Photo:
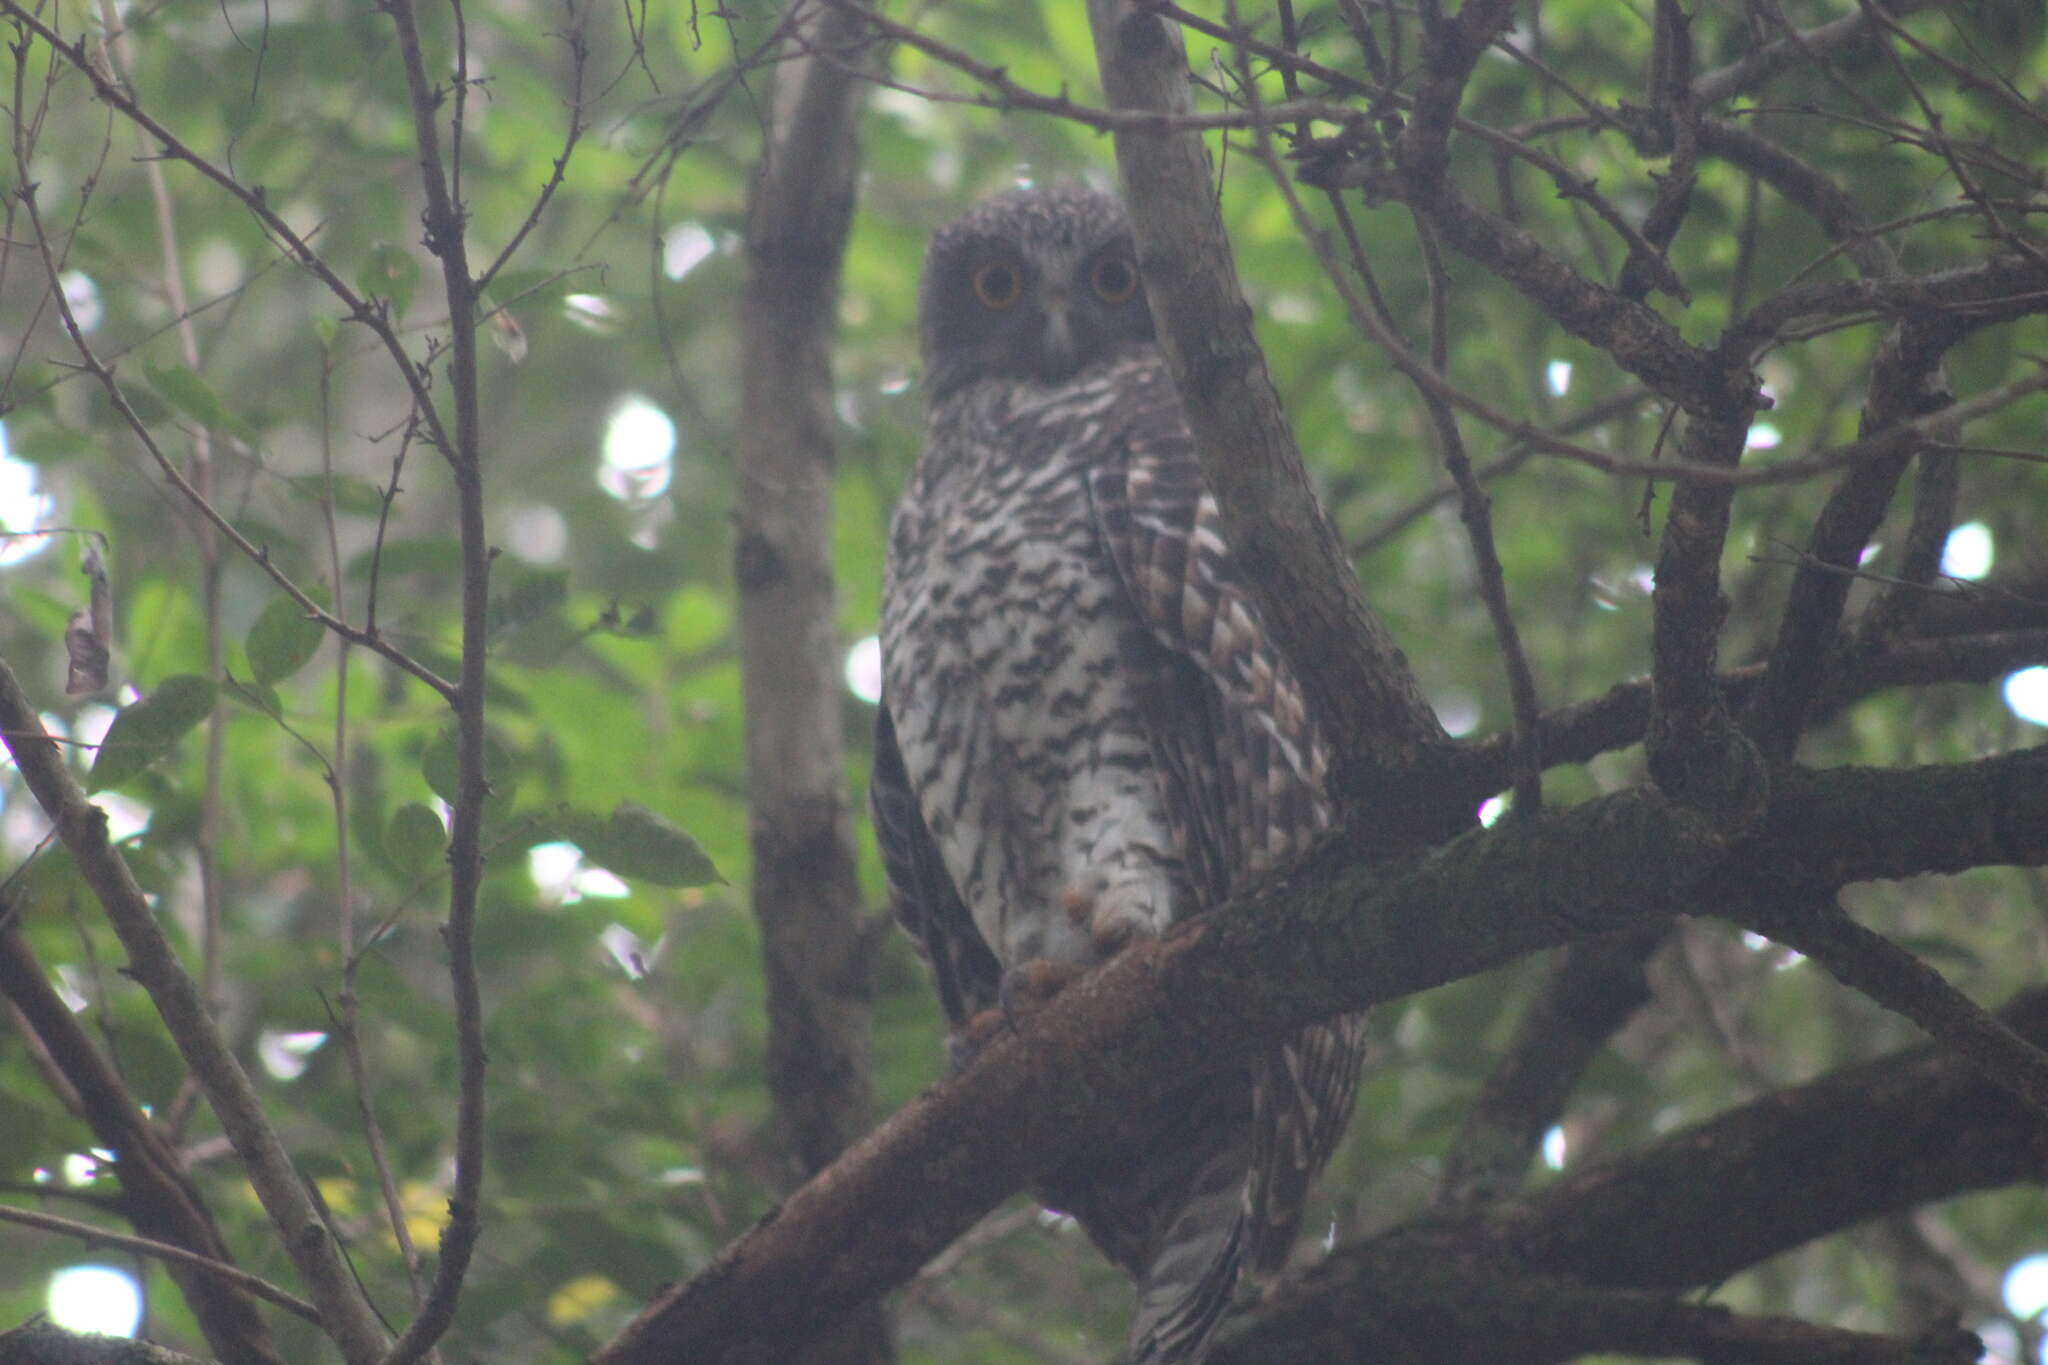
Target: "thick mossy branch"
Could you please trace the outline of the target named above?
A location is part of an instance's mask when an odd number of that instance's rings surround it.
[[[1338,838],[1248,897],[1161,940],[1138,945],[1069,989],[1020,1033],[999,1038],[966,1073],[913,1101],[732,1245],[704,1273],[662,1296],[597,1359],[609,1365],[682,1359],[772,1361],[910,1274],[1031,1176],[1113,1131],[1122,1116],[1162,1102],[1256,1046],[1318,1018],[1388,1000],[1500,966],[1529,952],[1681,914],[1736,911],[1756,895],[2000,864],[2048,863],[2048,749],[1966,764],[1903,770],[1785,771],[1747,839],[1728,844],[1703,822],[1651,792],[1634,791],[1474,833],[1398,866],[1375,864]]]

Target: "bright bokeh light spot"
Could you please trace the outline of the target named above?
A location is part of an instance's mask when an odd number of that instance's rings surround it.
[[[2002,690],[2007,705],[2014,715],[2033,724],[2048,727],[2048,667],[2035,666],[2015,672],[2006,678]]]
[[[912,384],[912,377],[907,371],[891,370],[878,384],[879,391],[886,395],[899,395],[908,391]]]
[[[266,1071],[274,1078],[285,1081],[295,1080],[307,1070],[310,1057],[322,1047],[329,1038],[325,1031],[294,1031],[262,1030],[258,1040],[258,1056]]]
[[[139,801],[115,792],[101,792],[92,799],[107,816],[108,837],[117,844],[136,838],[149,828],[153,815],[152,808]]]
[[[1550,393],[1556,396],[1563,396],[1569,391],[1573,370],[1572,362],[1560,360],[1552,360],[1546,368],[1546,383]]]
[[[1989,528],[1981,522],[1970,522],[1955,527],[1946,540],[1941,561],[1941,572],[1949,577],[1966,580],[1980,580],[1989,573],[1995,558],[1994,538]]]
[[[612,922],[600,934],[600,941],[615,962],[629,978],[636,980],[645,976],[648,971],[644,946],[639,935],[626,926]]]
[[[1472,732],[1480,722],[1482,713],[1479,701],[1472,693],[1459,688],[1446,688],[1431,698],[1431,705],[1445,731],[1454,738],[1460,738]]]
[[[1750,428],[1746,440],[1746,449],[1773,449],[1782,444],[1782,437],[1777,428],[1767,423],[1757,423]]]
[[[572,889],[573,878],[582,861],[582,851],[574,844],[565,842],[550,842],[533,846],[529,851],[529,873],[538,889],[552,896],[565,898]]]
[[[1981,1365],[2019,1365],[2021,1358],[2021,1344],[2018,1334],[2009,1322],[2000,1319],[1979,1324],[1973,1329],[1985,1347]]]
[[[77,270],[60,274],[59,282],[77,325],[82,332],[91,332],[97,329],[104,319],[104,306],[98,284],[89,276]]]
[[[105,1149],[93,1149],[89,1151],[68,1153],[62,1163],[63,1182],[70,1187],[80,1187],[93,1184],[103,1175],[108,1174],[106,1167],[113,1159],[113,1154]]]
[[[83,748],[94,748],[102,742],[118,714],[116,708],[100,703],[89,703],[78,708],[73,721],[71,737]]]
[[[844,666],[844,676],[847,687],[859,699],[870,704],[878,704],[881,695],[882,679],[881,647],[878,637],[870,636],[855,643],[848,651]]]
[[[1489,798],[1481,804],[1478,810],[1478,819],[1482,826],[1491,827],[1504,815],[1509,807],[1509,798],[1504,795]]]
[[[1806,960],[1804,955],[1795,950],[1785,947],[1762,935],[1746,930],[1741,933],[1741,943],[1749,952],[1773,954],[1772,970],[1783,971],[1798,966]]]
[[[559,562],[567,550],[568,536],[567,523],[559,510],[543,503],[511,510],[505,521],[505,537],[508,548],[530,563],[544,565]]]
[[[54,1324],[72,1331],[127,1338],[134,1336],[142,1317],[141,1289],[133,1277],[119,1268],[100,1265],[78,1265],[57,1272],[51,1277],[47,1301],[47,1313]]]
[[[653,499],[668,490],[678,436],[674,423],[662,409],[641,395],[629,395],[615,407],[605,427],[598,481],[608,494],[625,502]]]
[[[2016,1318],[2024,1321],[2034,1319],[2048,1309],[2048,1252],[2036,1252],[2021,1258],[2009,1268],[2003,1280],[2001,1293],[2008,1311]]]
[[[92,980],[74,963],[61,963],[56,966],[51,983],[68,1010],[74,1014],[82,1012],[90,1003],[88,989]]]
[[[1274,321],[1285,324],[1311,324],[1318,320],[1321,310],[1316,300],[1307,294],[1281,293],[1271,297],[1267,305],[1269,315]]]
[[[619,322],[619,310],[610,300],[601,295],[585,293],[571,293],[563,296],[562,303],[565,315],[574,323],[598,334],[608,334],[616,330]]]
[[[620,899],[630,894],[630,888],[612,872],[587,864],[582,850],[575,843],[551,842],[534,846],[529,852],[529,873],[538,889],[556,905],[569,905],[588,897]]]
[[[0,536],[0,567],[24,561],[46,550],[53,537],[33,534],[49,521],[54,509],[54,499],[40,490],[40,477],[35,467],[12,456],[9,450],[5,423],[0,421],[0,532],[12,533]]]
[[[680,280],[717,251],[717,243],[711,232],[699,222],[685,222],[670,230],[663,241],[663,272],[671,280]]]
[[[1553,1171],[1563,1171],[1566,1162],[1568,1145],[1567,1135],[1561,1126],[1553,1126],[1544,1135],[1541,1146],[1542,1157],[1546,1166]]]

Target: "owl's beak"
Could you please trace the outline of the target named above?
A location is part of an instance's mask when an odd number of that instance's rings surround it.
[[[1080,366],[1081,348],[1064,298],[1050,298],[1045,302],[1043,326],[1039,340],[1038,363],[1039,377],[1042,382],[1053,383],[1069,378]]]

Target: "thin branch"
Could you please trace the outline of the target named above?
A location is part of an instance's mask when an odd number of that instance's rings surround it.
[[[1871,17],[1859,12],[1773,41],[1729,65],[1703,75],[1693,81],[1693,97],[1698,107],[1710,106],[1762,86],[1789,67],[1803,61],[1811,62],[1823,55],[1863,40],[1871,29]],[[1892,6],[1892,14],[1904,15],[1925,9],[1953,5],[1956,0],[1901,0]]]
[[[1473,553],[1480,597],[1486,609],[1509,686],[1513,731],[1518,754],[1514,784],[1514,811],[1526,814],[1542,807],[1542,765],[1537,724],[1540,702],[1533,674],[1509,601],[1505,576],[1493,532],[1490,501],[1474,473],[1453,413],[1447,404],[1425,397],[1446,470],[1460,490],[1460,513]],[[1415,221],[1423,250],[1431,313],[1431,366],[1439,375],[1448,371],[1448,277],[1429,222],[1418,216]]]
[[[1852,919],[1831,895],[1799,896],[1762,898],[1729,910],[1730,918],[1812,958],[1844,984],[1911,1020],[1951,1051],[1970,1062],[1997,1084],[2048,1117],[2048,1054],[1965,996],[1922,959]]]
[[[0,993],[5,995],[21,1033],[56,1089],[111,1157],[121,1195],[96,1206],[123,1217],[136,1232],[154,1241],[176,1245],[215,1264],[234,1260],[204,1200],[158,1125],[152,1123],[111,1061],[52,986],[49,975],[14,922],[20,900],[0,886]],[[248,1297],[221,1282],[173,1263],[168,1269],[212,1350],[223,1359],[258,1365],[284,1365],[264,1320]]]
[[[86,51],[83,40],[67,45],[58,33],[17,0],[0,0],[0,12],[44,42],[89,80],[97,98],[143,130],[169,156],[188,164],[244,206],[276,240],[283,243],[292,259],[309,270],[345,307],[347,320],[364,324],[384,345],[443,450],[452,448],[428,393],[425,375],[406,353],[379,302],[359,296],[270,205],[261,188],[245,186],[230,173],[191,148],[148,113],[118,85],[97,69]]]
[[[1651,998],[1644,967],[1669,936],[1669,925],[1651,923],[1564,948],[1518,1022],[1514,1036],[1493,1065],[1444,1156],[1437,1201],[1443,1207],[1491,1201],[1519,1185],[1547,1131],[1556,1123],[1586,1070],[1620,1028]]]
[[[320,1311],[323,1324],[351,1365],[369,1365],[383,1355],[384,1333],[342,1257],[240,1063],[206,1011],[199,991],[176,957],[132,873],[109,839],[105,813],[86,799],[10,669],[0,661],[0,733],[35,798],[53,824],[108,917],[129,956],[128,975],[142,985],[204,1091],[257,1194]]]
[[[152,433],[130,404],[113,371],[100,361],[85,336],[68,301],[58,288],[55,296],[61,319],[86,372],[98,380],[109,401],[168,482],[219,533],[276,583],[308,616],[336,635],[369,648],[452,701],[456,688],[375,633],[353,629],[312,598],[272,561],[267,550],[252,543],[206,499],[157,443]],[[25,183],[20,198],[30,217],[32,234],[40,247],[49,279],[57,280],[59,265],[50,253],[32,187]],[[1,7],[13,0],[0,0]]]
[[[1957,683],[1988,684],[2020,668],[2048,663],[2048,628],[2021,628],[1900,641],[1882,653],[1864,655],[1838,669],[1814,713],[1822,717],[1855,701],[1893,687]],[[1540,717],[1538,730],[1546,765],[1585,763],[1595,756],[1640,743],[1648,723],[1652,686],[1647,679],[1618,683],[1598,697],[1558,708]],[[1508,787],[1514,772],[1514,736],[1504,733],[1475,741],[1465,749],[1462,790],[1473,802]],[[1755,693],[1766,670],[1760,663],[1722,672],[1719,683],[1732,708],[1741,708]]]
[[[225,1008],[223,919],[224,915],[219,853],[222,816],[227,702],[216,689],[207,717],[202,789],[194,847],[199,873],[201,910],[201,977],[208,1007],[217,1013]],[[176,330],[183,363],[197,375],[203,368],[185,282],[174,207],[160,158],[154,156],[140,127],[132,127],[154,210],[165,296],[178,322]],[[225,674],[224,614],[222,608],[223,563],[219,533],[209,522],[200,522],[197,538],[201,564],[200,608],[205,628],[206,678],[217,686]],[[100,51],[110,72],[123,84],[133,89],[127,34],[112,0],[100,0],[101,33]],[[202,425],[192,429],[192,482],[196,502],[213,503],[216,471],[212,433]]]
[[[482,821],[490,790],[485,768],[486,648],[491,551],[484,517],[480,395],[477,359],[477,292],[465,241],[467,209],[455,193],[436,121],[440,93],[429,80],[412,0],[384,0],[383,10],[394,26],[413,116],[415,148],[425,200],[425,244],[441,264],[450,328],[449,382],[454,404],[453,442],[442,446],[454,483],[462,560],[460,677],[452,703],[456,725],[456,788],[447,856],[450,870],[448,917],[443,929],[453,1001],[458,1065],[453,1186],[434,1276],[417,1314],[384,1360],[384,1365],[409,1365],[426,1354],[451,1324],[481,1229],[485,1126],[483,1010],[473,937],[483,872]]]
[[[571,67],[571,88],[568,99],[569,125],[564,135],[563,146],[552,162],[550,174],[521,223],[491,262],[476,278],[474,292],[479,297],[485,293],[501,270],[507,265],[540,221],[565,179],[568,166],[584,131],[584,85],[589,55],[589,44],[584,32],[586,10],[572,10],[575,16],[574,27],[562,31],[561,35],[569,51]]]
[[[117,1232],[84,1222],[0,1204],[0,1222],[9,1222],[83,1240],[89,1245],[107,1245],[202,1271],[241,1291],[278,1306],[317,1326],[323,1321],[315,1306],[240,1268],[155,1239]]]

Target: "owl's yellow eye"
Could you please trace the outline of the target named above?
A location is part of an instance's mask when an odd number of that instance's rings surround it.
[[[995,261],[982,264],[973,273],[972,286],[979,303],[992,310],[1004,310],[1016,303],[1023,293],[1023,282],[1019,270],[1008,262]]]
[[[1089,278],[1091,286],[1102,300],[1111,304],[1121,304],[1132,298],[1137,291],[1139,280],[1136,270],[1129,261],[1117,256],[1108,256],[1097,261],[1090,270]]]

